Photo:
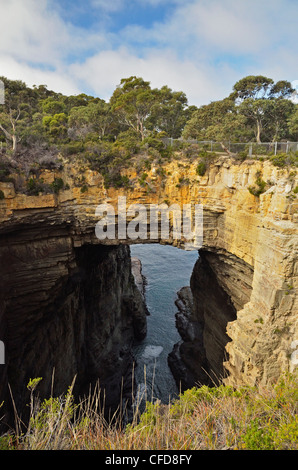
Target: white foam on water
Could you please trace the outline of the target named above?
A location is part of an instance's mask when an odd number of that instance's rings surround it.
[[[146,346],[142,355],[142,358],[145,359],[150,359],[155,358],[159,356],[163,350],[163,347],[161,346],[149,345],[150,346]]]

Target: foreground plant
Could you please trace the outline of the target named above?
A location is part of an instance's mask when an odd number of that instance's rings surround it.
[[[31,380],[28,387],[31,392],[30,417],[26,432],[22,434],[17,431],[0,437],[0,448],[32,450],[36,449],[107,450],[173,450],[228,449],[239,450],[243,449],[256,450],[298,450],[298,381],[296,372],[280,379],[276,385],[271,387],[243,387],[236,390],[228,386],[191,388],[172,403],[165,405],[158,401],[147,403],[145,412],[141,413],[136,403],[133,416],[129,424],[123,424],[127,409],[117,412],[110,423],[105,420],[99,389],[76,405],[73,395],[73,383],[64,396],[48,399],[41,402],[34,398],[34,393],[40,379]]]

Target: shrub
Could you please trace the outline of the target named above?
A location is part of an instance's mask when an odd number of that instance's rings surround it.
[[[248,425],[247,429],[243,438],[244,442],[244,447],[250,450],[273,450],[274,448],[273,438],[271,429],[266,427],[260,423],[260,419],[256,418]]]
[[[235,155],[236,160],[242,161],[241,162],[246,160],[248,157],[248,152],[246,151],[243,151],[239,152],[239,153]]]
[[[257,197],[258,197],[265,191],[266,183],[264,180],[262,180],[260,176],[256,179],[256,183],[257,187],[254,186],[250,186],[248,189],[250,193]]]
[[[60,190],[64,188],[64,182],[62,178],[55,178],[53,182],[51,183],[51,187],[53,190],[55,194],[58,194]]]
[[[147,180],[148,174],[145,172],[144,172],[141,177],[138,181],[141,186],[145,186],[146,178]]]
[[[28,195],[33,195],[35,196],[42,192],[44,192],[45,186],[44,188],[44,183],[43,179],[33,178],[31,177],[27,182],[27,191]]]
[[[11,172],[11,169],[9,161],[4,159],[0,161],[0,181],[5,182],[6,182],[9,180],[9,176]]]
[[[72,141],[68,143],[63,145],[62,150],[62,152],[64,156],[68,156],[82,153],[85,149],[84,143],[81,141]]]
[[[104,178],[104,184],[106,189],[110,188],[108,187],[120,188],[124,187],[125,188],[129,188],[131,183],[130,182],[129,178],[125,175],[121,175],[120,171],[117,169],[108,169],[108,171],[102,173]]]
[[[139,137],[137,133],[131,129],[128,130],[120,133],[117,137],[117,139],[114,145],[115,148],[119,147],[119,150],[122,146],[129,154],[134,154],[139,152],[140,148],[140,141]]]
[[[0,192],[0,200],[6,199],[5,198],[5,196],[3,191],[1,189]]]
[[[146,137],[142,143],[142,146],[149,148],[153,148],[161,152],[165,149],[165,146],[163,142],[160,138],[151,136],[147,137]]]
[[[205,162],[201,161],[197,166],[196,171],[199,176],[204,176],[206,172],[207,168],[207,166]]]
[[[291,153],[287,154],[285,153],[281,153],[271,157],[270,160],[274,166],[278,167],[279,168],[283,168],[286,166],[298,166],[298,157],[296,153]]]

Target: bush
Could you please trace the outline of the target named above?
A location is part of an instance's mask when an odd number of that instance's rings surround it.
[[[283,168],[286,166],[298,166],[298,157],[297,152],[295,153],[291,153],[287,154],[285,153],[281,153],[271,157],[270,160],[274,166],[278,167],[279,168]]]
[[[44,192],[45,186],[44,188],[44,183],[43,179],[33,178],[31,177],[27,182],[27,194],[37,196],[39,193]]]
[[[246,160],[248,157],[248,152],[246,151],[243,151],[239,152],[239,153],[235,155],[236,160],[242,161],[241,162]]]
[[[258,197],[265,191],[266,183],[265,181],[260,178],[262,177],[258,177],[256,180],[256,183],[257,187],[253,186],[250,186],[248,189],[250,193],[257,197]]]
[[[11,172],[11,168],[9,160],[3,159],[0,161],[0,180],[1,182],[5,182],[9,181],[9,176]]]
[[[131,184],[129,178],[125,175],[121,175],[119,169],[109,169],[109,170],[103,173],[104,181],[105,188],[107,189],[111,187],[117,188],[121,188],[123,187],[129,189]]]
[[[137,133],[134,131],[130,129],[130,130],[123,132],[120,133],[117,137],[117,139],[115,143],[114,142],[114,147],[117,148],[121,149],[121,147],[125,149],[130,155],[133,154],[138,153],[140,149],[140,139]]]
[[[62,178],[55,178],[53,182],[51,183],[51,187],[53,190],[55,194],[58,194],[60,190],[64,188],[64,182]]]
[[[142,143],[142,147],[153,148],[159,151],[160,153],[164,151],[165,150],[165,146],[163,142],[160,138],[151,136],[147,137],[146,137]]]
[[[80,141],[72,141],[68,143],[63,145],[62,149],[62,153],[65,157],[66,156],[74,155],[82,153],[85,149],[84,143]]]
[[[197,166],[196,171],[199,176],[204,176],[206,172],[207,168],[207,166],[205,162],[201,161]]]
[[[0,192],[0,200],[6,199],[5,198],[5,196],[3,191],[1,189]]]

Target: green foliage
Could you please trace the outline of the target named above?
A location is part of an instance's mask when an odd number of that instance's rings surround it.
[[[124,426],[123,421],[108,423],[96,404],[100,395],[93,395],[79,403],[75,402],[73,394],[73,383],[65,393],[58,397],[47,398],[40,402],[34,395],[41,378],[29,380],[28,387],[30,394],[30,417],[27,430],[23,428],[22,434],[11,432],[0,437],[0,449],[40,450],[57,449],[95,449],[151,450],[156,449],[169,450],[209,450],[213,449],[254,450],[298,450],[298,373],[288,374],[281,377],[276,383],[266,387],[253,387],[245,386],[237,388],[223,385],[211,387],[205,386],[197,387],[187,390],[171,403],[165,405],[158,401],[146,403],[145,411],[141,413],[137,406],[132,421]]]
[[[266,427],[261,424],[259,419],[256,418],[249,424],[246,430],[245,434],[243,438],[244,442],[244,447],[250,450],[273,450],[274,447],[271,429]]]
[[[257,186],[250,186],[248,189],[250,193],[257,197],[259,197],[265,190],[266,186],[266,182],[263,180],[262,180],[260,176],[258,176],[255,183],[256,183]]]
[[[62,178],[55,178],[53,182],[51,184],[51,188],[53,189],[54,193],[58,194],[60,190],[64,188],[64,182]]]
[[[139,179],[139,181],[138,179],[140,185],[143,186],[145,186],[146,178],[147,180],[148,175],[145,171]]]
[[[84,183],[80,190],[82,192],[80,193],[84,193],[88,191],[88,186],[85,184]]]
[[[43,179],[33,178],[31,176],[27,182],[27,191],[29,195],[33,195],[36,196],[40,193],[44,192],[44,183]]]
[[[280,153],[275,156],[272,156],[270,159],[273,165],[279,168],[283,168],[286,166],[298,166],[298,158],[297,151],[294,155],[294,153],[285,154],[287,153]]]
[[[114,146],[118,151],[122,149],[121,148],[125,150],[125,153],[130,155],[138,153],[140,149],[140,140],[138,134],[133,129],[129,129],[129,130],[119,133],[119,134],[115,143]]]
[[[9,434],[4,434],[6,435],[0,436],[0,451],[9,450],[14,450],[16,449],[16,445],[15,438],[13,435]]]
[[[1,189],[0,192],[0,200],[6,199],[5,198],[5,196],[3,191]]]
[[[10,166],[8,161],[0,160],[0,181],[5,182],[9,180],[9,176],[11,172]]]
[[[27,385],[28,391],[29,389],[32,393],[33,392],[41,381],[43,379],[40,377],[36,377],[38,378],[30,379]]]
[[[62,146],[62,152],[64,156],[78,155],[79,154],[85,151],[85,143],[82,141],[70,141]]]
[[[230,96],[200,107],[188,106],[186,95],[181,91],[173,91],[166,85],[158,89],[153,89],[149,82],[140,77],[133,76],[120,80],[109,102],[88,95],[68,96],[48,90],[45,85],[29,88],[24,82],[9,80],[2,76],[5,87],[5,104],[0,106],[0,138],[2,146],[2,153],[11,161],[24,159],[24,170],[30,159],[37,164],[38,158],[46,149],[53,155],[60,152],[64,158],[80,160],[85,166],[102,173],[107,184],[125,188],[129,183],[121,175],[121,170],[128,167],[136,155],[147,155],[158,164],[169,161],[180,152],[190,159],[197,158],[198,147],[179,138],[217,141],[219,145],[216,151],[228,151],[225,142],[252,142],[262,131],[262,140],[287,139],[297,135],[297,107],[287,99],[291,90],[289,82],[281,81],[275,83],[272,79],[261,76],[248,76],[236,83]],[[286,165],[297,165],[297,157],[293,155],[286,156],[272,156],[272,163],[281,168]],[[200,176],[208,167],[208,159],[199,154],[202,160],[197,171]],[[2,168],[0,163],[0,181],[9,178],[10,168]],[[36,193],[36,183],[29,182],[29,191]],[[166,144],[163,137],[170,137],[175,139]],[[244,153],[237,156],[241,161],[248,156]],[[40,186],[40,190],[47,190],[46,186]],[[141,171],[149,169],[144,166]]]
[[[199,176],[204,176],[206,172],[207,167],[205,162],[201,161],[197,166],[196,171]]]
[[[118,188],[124,188],[129,189],[130,187],[130,182],[129,178],[125,175],[121,175],[120,171],[118,170],[111,170],[110,172],[104,173],[103,172],[105,187],[107,188],[111,187]]]

